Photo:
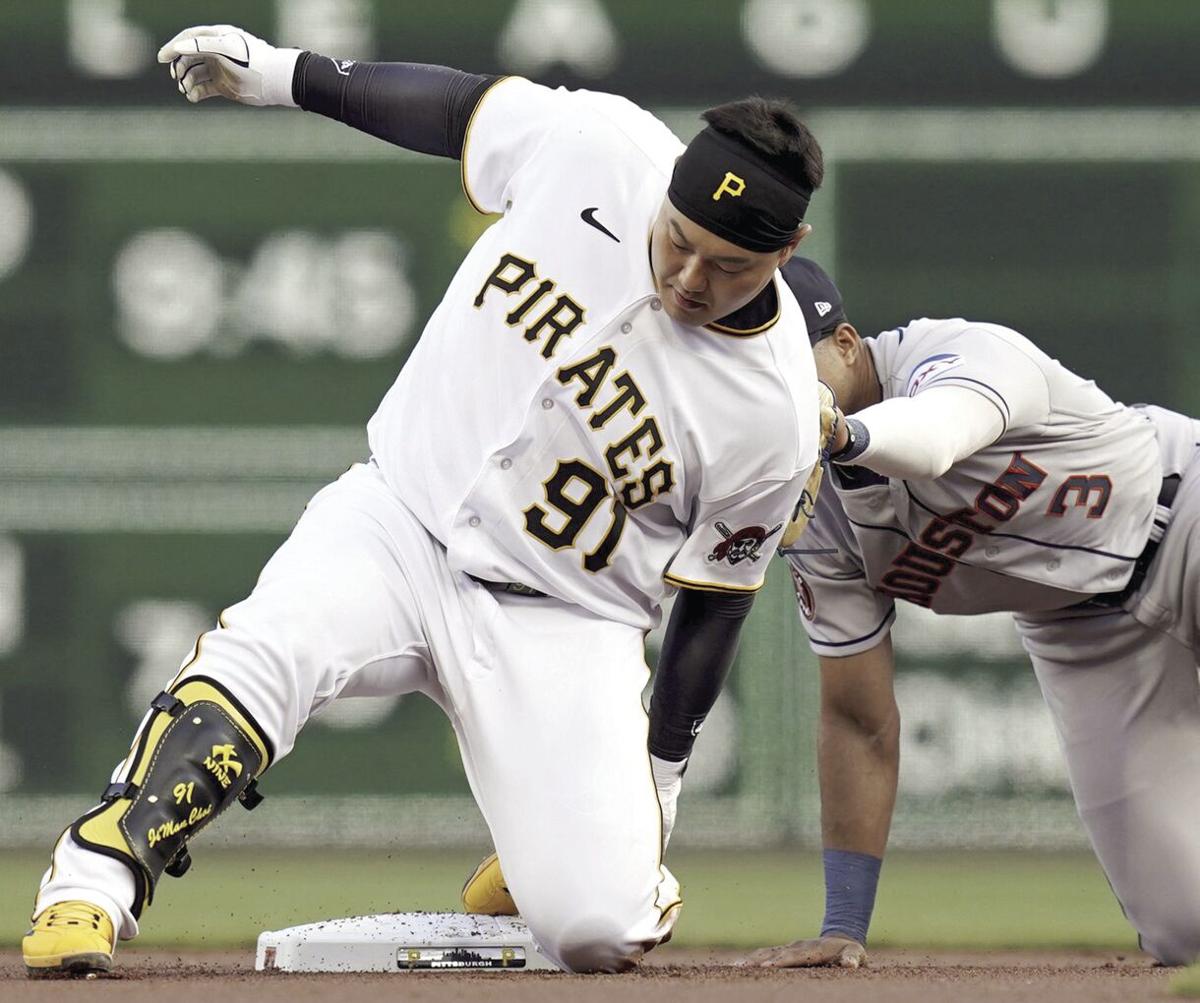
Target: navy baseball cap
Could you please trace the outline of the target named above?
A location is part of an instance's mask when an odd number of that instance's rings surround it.
[[[783,278],[793,293],[803,312],[810,339],[814,344],[847,320],[841,294],[831,277],[813,260],[794,255],[780,268]]]

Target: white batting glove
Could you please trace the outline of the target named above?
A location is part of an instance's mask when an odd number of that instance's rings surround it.
[[[663,825],[662,830],[664,851],[667,846],[676,821],[677,805],[687,761],[677,762],[669,762],[651,754],[651,766],[661,808]]]
[[[293,107],[292,82],[295,65],[302,50],[276,47],[241,29],[230,25],[193,26],[179,33],[158,51],[158,63],[169,63],[171,75],[189,102],[196,103],[217,95],[252,106],[279,105]]]

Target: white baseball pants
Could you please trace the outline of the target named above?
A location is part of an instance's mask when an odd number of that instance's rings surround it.
[[[557,964],[574,971],[614,971],[627,967],[669,933],[678,911],[679,885],[662,863],[661,815],[646,746],[647,720],[640,697],[648,677],[641,630],[605,620],[559,600],[494,592],[447,567],[444,550],[385,486],[377,467],[359,464],[315,496],[291,535],[266,565],[250,597],[225,611],[219,628],[205,635],[183,673],[211,676],[238,697],[275,745],[277,758],[287,754],[311,713],[337,697],[426,693],[444,709],[456,732],[467,777],[496,844],[510,889],[539,945]],[[60,840],[35,908],[78,897],[108,909],[124,939],[136,935],[132,879],[122,864],[83,850],[67,835]]]

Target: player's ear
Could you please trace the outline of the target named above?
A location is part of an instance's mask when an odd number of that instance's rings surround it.
[[[779,253],[780,256],[776,267],[781,267],[792,257],[801,241],[805,239],[812,231],[812,225],[805,223],[798,228],[794,237]]]
[[[852,365],[857,359],[862,350],[862,341],[855,327],[848,322],[842,322],[834,331],[831,338],[839,354],[846,363]]]

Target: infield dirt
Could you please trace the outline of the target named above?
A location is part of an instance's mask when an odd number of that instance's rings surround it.
[[[299,975],[255,973],[251,952],[203,953],[129,950],[119,955],[119,967],[112,975],[91,980],[27,979],[17,953],[0,953],[0,998],[7,1003],[78,999],[127,1003],[161,1003],[165,1000],[253,1001],[257,1003],[299,1003],[335,999],[342,1003],[413,1001],[432,1003],[461,999],[479,1003],[628,1001],[632,1003],[713,1003],[736,1000],[740,1003],[855,1001],[878,1003],[942,1003],[974,1001],[1081,1003],[1167,999],[1168,970],[1154,967],[1142,956],[1022,952],[984,953],[882,951],[874,955],[869,967],[856,971],[822,969],[778,971],[735,967],[736,953],[663,950],[651,955],[637,972],[619,976],[571,976],[559,974],[491,974]]]

